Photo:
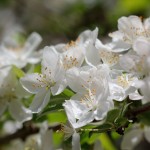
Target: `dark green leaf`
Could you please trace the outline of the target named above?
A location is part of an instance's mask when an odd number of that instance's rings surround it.
[[[115,119],[119,116],[120,112],[120,110],[118,109],[112,109],[114,110],[110,110],[107,114],[106,122],[109,122],[114,123]]]

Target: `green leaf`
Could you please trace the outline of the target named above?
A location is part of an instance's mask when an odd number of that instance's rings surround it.
[[[118,109],[114,109],[112,110],[111,110],[107,113],[106,122],[109,122],[114,123],[115,119],[119,116],[120,112],[120,110]]]
[[[124,117],[120,117],[115,121],[115,125],[119,126],[118,127],[126,125],[127,122],[128,124],[128,119]]]
[[[131,103],[124,104],[120,112],[119,117],[123,117],[127,111],[129,106],[134,102],[129,102]]]
[[[20,78],[24,76],[25,74],[22,70],[14,65],[12,67],[12,71],[15,73],[18,78]]]
[[[47,116],[48,118],[48,122],[53,123],[58,122],[61,123],[59,122],[64,123],[65,123],[67,119],[66,114],[65,116],[65,112],[59,111],[61,112],[55,112],[51,113]]]
[[[146,112],[143,113],[138,115],[137,117],[140,122],[146,125],[150,126],[150,111]]]
[[[117,150],[117,149],[110,139],[108,135],[105,133],[101,133],[99,138],[101,142],[102,146],[105,150]]]
[[[39,73],[41,73],[41,63],[40,63],[36,65],[34,65],[34,72]]]
[[[72,97],[74,95],[73,91],[69,90],[70,89],[65,89],[63,92],[63,94],[67,96],[68,97]]]

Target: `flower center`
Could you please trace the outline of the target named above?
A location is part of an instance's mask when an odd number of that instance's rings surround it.
[[[115,65],[119,60],[119,55],[115,53],[108,51],[104,50],[100,50],[100,52],[99,53],[101,58],[103,62],[109,65]]]
[[[69,57],[68,55],[64,55],[66,56],[63,58],[63,66],[65,70],[67,70],[78,65],[78,62],[76,57],[71,56]]]
[[[95,110],[97,107],[96,98],[95,100],[96,94],[96,89],[91,89],[93,90],[88,90],[88,94],[87,92],[80,100],[82,104],[83,104],[91,110]]]

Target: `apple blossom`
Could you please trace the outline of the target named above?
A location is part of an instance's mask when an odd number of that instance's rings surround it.
[[[88,68],[83,68],[83,70],[78,70],[77,68],[73,68],[70,72],[68,79],[68,83],[71,88],[76,92],[77,92],[70,100],[66,100],[66,101],[63,105],[67,114],[69,122],[70,122],[73,127],[74,128],[78,128],[86,125],[94,120],[103,120],[109,110],[113,108],[113,101],[111,101],[110,97],[108,84],[107,79],[107,77],[104,77],[104,74],[102,74],[105,69],[102,65],[102,68],[96,69],[98,68],[94,68],[86,70]],[[74,81],[73,83],[69,82],[69,80],[71,81],[74,77]],[[76,71],[76,74],[72,73]],[[80,88],[78,90],[77,86],[78,87]],[[75,85],[72,84],[75,83]]]
[[[117,47],[122,47],[122,49],[127,50],[129,48],[131,48],[134,41],[135,40],[140,37],[144,37],[149,39],[150,37],[150,18],[148,18],[142,22],[142,19],[140,17],[131,15],[133,16],[125,17],[121,17],[118,21],[118,28],[119,30],[115,32],[108,34],[113,38],[114,44]]]
[[[143,129],[141,128],[139,127],[141,126],[134,126],[133,128],[124,135],[121,145],[121,149],[124,150],[128,149],[129,150],[133,150],[142,140],[144,137],[149,143],[150,141],[150,128],[147,126],[146,125]]]
[[[21,104],[21,99],[29,94],[27,94],[27,93],[22,87],[13,71],[11,67],[7,67],[0,70],[1,77],[0,82],[0,115],[2,115],[8,106],[8,108],[10,113],[13,118],[18,121],[23,122],[32,119],[32,115],[31,111],[23,106],[23,104]]]
[[[37,48],[41,41],[42,40],[40,35],[37,33],[32,33],[28,38],[24,44],[22,48],[19,44],[20,43],[16,43],[16,41],[12,41],[15,39],[8,39],[8,40],[3,42],[0,46],[0,51],[1,53],[0,60],[5,60],[4,62],[2,61],[0,65],[2,66],[0,67],[8,65],[12,65],[12,64],[17,66],[17,67],[21,68],[25,67],[27,63],[35,64],[36,63],[40,61],[40,54],[39,52],[35,52],[36,48]]]

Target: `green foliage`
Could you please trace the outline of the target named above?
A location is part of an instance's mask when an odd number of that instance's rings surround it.
[[[15,73],[18,78],[20,78],[24,76],[25,74],[22,70],[14,65],[12,67],[12,71]]]

